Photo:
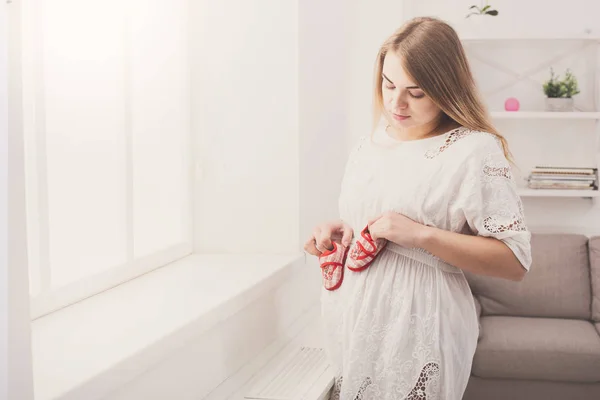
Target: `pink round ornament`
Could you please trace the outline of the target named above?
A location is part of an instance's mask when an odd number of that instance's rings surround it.
[[[508,111],[518,111],[520,106],[520,105],[519,101],[515,98],[511,97],[512,98],[508,98],[505,102],[505,110]]]

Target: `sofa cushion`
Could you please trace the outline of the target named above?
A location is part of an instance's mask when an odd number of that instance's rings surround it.
[[[481,318],[482,327],[484,331],[483,336],[479,343],[474,357],[472,371],[473,375],[483,378],[508,379],[525,379],[576,382],[600,382],[600,335],[589,321],[557,319],[490,316]]]
[[[548,381],[512,379],[508,380],[502,379],[485,379],[471,376],[466,390],[462,400],[596,400],[600,399],[600,383],[591,383],[587,384],[567,382],[554,382]]]
[[[592,303],[592,319],[597,322],[600,322],[600,237],[592,237],[589,242],[589,247],[591,270]]]
[[[530,270],[521,282],[515,282],[499,278],[465,273],[474,294],[478,296],[482,307],[482,315],[498,315],[587,319],[591,319],[591,291],[588,240],[587,236],[571,234],[533,234],[531,240],[533,262]]]

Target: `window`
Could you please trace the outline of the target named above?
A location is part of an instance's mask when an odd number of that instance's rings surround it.
[[[23,3],[23,96],[29,266],[32,313],[35,318],[102,291],[187,255],[192,252],[192,173],[188,47],[186,0],[35,0]]]

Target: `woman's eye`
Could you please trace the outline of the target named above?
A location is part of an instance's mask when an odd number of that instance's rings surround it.
[[[426,95],[422,92],[420,92],[414,93],[409,91],[409,95],[414,98],[417,99],[423,98]]]
[[[395,86],[389,85],[385,85],[385,88],[391,90],[395,89]]]

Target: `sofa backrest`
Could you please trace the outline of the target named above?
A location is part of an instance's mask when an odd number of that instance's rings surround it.
[[[588,247],[588,238],[582,235],[570,234],[532,234],[531,242],[533,263],[529,271],[521,282],[515,282],[503,279],[465,273],[474,294],[480,301],[483,315],[506,315],[513,316],[566,318],[591,320],[591,304],[590,253]],[[598,254],[600,250],[600,241],[594,238],[595,264],[596,275],[595,284],[600,289],[600,261]],[[600,293],[596,289],[595,306],[595,316],[600,318]]]
[[[589,243],[591,274],[592,298],[592,318],[595,322],[600,323],[600,236],[589,239]],[[600,325],[596,326],[600,328]]]

